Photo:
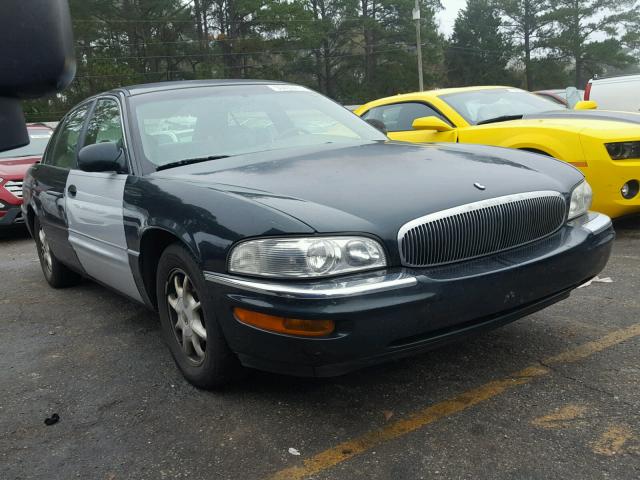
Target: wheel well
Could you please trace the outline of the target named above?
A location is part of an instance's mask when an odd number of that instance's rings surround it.
[[[533,148],[520,148],[520,150],[527,151],[533,153],[535,153],[550,157],[552,157],[553,156],[544,151]]]
[[[142,278],[144,283],[145,289],[154,307],[157,308],[156,284],[157,269],[159,260],[164,250],[170,245],[174,243],[183,243],[178,237],[171,233],[161,229],[153,229],[144,233],[140,245],[140,259],[139,259]]]

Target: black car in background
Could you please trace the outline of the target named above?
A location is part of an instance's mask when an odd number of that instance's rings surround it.
[[[566,298],[571,290],[601,271],[608,259],[614,233],[608,216],[588,212],[591,191],[580,172],[565,163],[526,152],[470,145],[420,145],[395,143],[342,107],[302,86],[266,81],[196,81],[125,87],[93,97],[73,108],[60,123],[42,161],[31,168],[25,179],[23,212],[36,243],[44,275],[53,288],[73,285],[84,275],[158,311],[165,339],[180,369],[189,381],[204,388],[220,385],[237,375],[243,366],[302,376],[329,376],[424,350],[466,334],[499,326]]]

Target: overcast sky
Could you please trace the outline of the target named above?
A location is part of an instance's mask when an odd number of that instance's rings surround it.
[[[451,35],[456,17],[457,17],[458,11],[466,5],[466,0],[442,0],[443,10],[437,14],[437,18],[440,24],[440,30],[448,37]]]
[[[440,0],[443,6],[443,10],[436,14],[436,18],[439,24],[441,33],[444,33],[447,38],[451,36],[458,11],[466,6],[466,0]],[[591,38],[593,40],[602,40],[608,37],[602,32],[594,33]],[[598,16],[594,17],[598,19]]]

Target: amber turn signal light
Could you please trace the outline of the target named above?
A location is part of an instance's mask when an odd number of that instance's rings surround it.
[[[265,314],[252,311],[240,308],[234,308],[233,312],[237,320],[242,323],[266,330],[281,333],[300,336],[315,337],[326,336],[333,332],[335,328],[335,323],[331,320],[309,320],[295,319]]]

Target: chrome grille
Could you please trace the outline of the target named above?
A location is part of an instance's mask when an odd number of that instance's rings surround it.
[[[566,201],[560,193],[551,191],[539,191],[505,196],[468,204],[431,214],[414,220],[401,227],[398,236],[399,247],[403,266],[422,267],[446,264],[496,253],[546,237],[559,229],[564,223],[566,216]]]
[[[19,181],[8,181],[4,184],[4,188],[14,195],[14,196],[18,198],[22,198],[23,196],[22,185],[23,187],[23,181],[21,180]]]

